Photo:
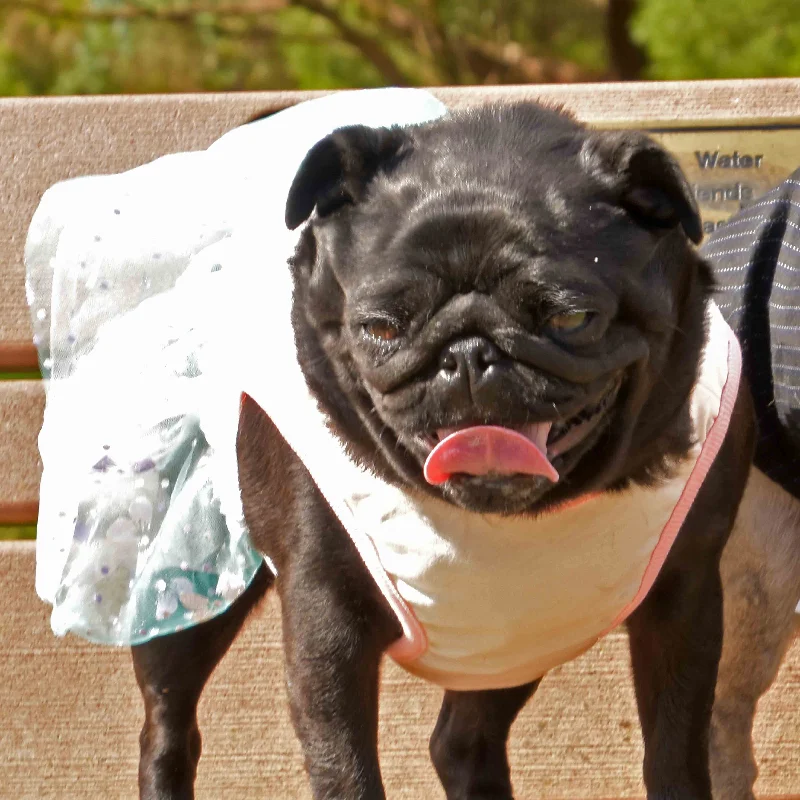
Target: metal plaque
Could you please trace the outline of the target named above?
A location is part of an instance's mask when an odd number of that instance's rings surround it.
[[[728,218],[778,184],[800,167],[800,122],[794,125],[768,126],[742,126],[698,127],[684,126],[668,129],[648,130],[649,134],[677,157],[693,189],[702,214],[704,231],[707,234],[724,225]]]

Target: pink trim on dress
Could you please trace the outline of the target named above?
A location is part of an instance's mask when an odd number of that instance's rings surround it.
[[[734,332],[726,325],[728,332],[728,373],[721,395],[719,411],[704,442],[699,456],[676,505],[656,544],[636,595],[622,610],[611,624],[597,639],[602,637],[622,623],[643,601],[651,589],[661,570],[690,509],[725,438],[738,394],[742,363],[740,346]]]
[[[365,565],[398,619],[403,630],[403,635],[392,643],[386,651],[398,663],[408,663],[418,659],[427,651],[428,645],[427,634],[413,611],[402,597],[380,561],[378,553],[371,539],[354,525],[348,526],[343,524]]]

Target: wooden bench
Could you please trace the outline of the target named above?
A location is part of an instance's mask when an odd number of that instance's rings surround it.
[[[35,444],[44,402],[25,302],[22,251],[28,222],[44,190],[58,180],[83,174],[119,172],[169,152],[206,147],[223,132],[266,110],[277,110],[312,95],[285,93],[194,96],[0,100],[0,270],[0,373],[21,373],[27,377],[0,381],[0,525],[35,525],[40,464]],[[48,608],[35,597],[33,542],[0,542],[0,584],[5,612],[0,616],[0,709],[0,796],[33,800],[136,797],[137,738],[142,714],[127,651],[90,646],[72,637],[59,641],[49,631]],[[552,673],[515,727],[511,757],[520,798],[601,798],[642,796],[640,735],[630,681],[625,635],[617,631],[584,657]],[[257,614],[213,678],[200,711],[205,750],[198,779],[198,798],[304,798],[308,795],[284,697],[277,601],[272,600]],[[543,98],[566,105],[583,120],[603,126],[663,129],[667,146],[713,153],[727,147],[733,135],[725,126],[750,125],[756,142],[798,123],[800,116],[800,80],[668,84],[544,86],[436,91],[445,102],[456,105],[494,99]],[[417,800],[442,796],[427,757],[427,742],[438,708],[439,692],[386,665],[381,734],[383,766],[389,797]],[[771,691],[760,704],[756,728],[760,796],[800,798],[800,647],[796,643]],[[776,180],[800,162],[800,130],[763,158],[764,177]],[[677,123],[705,126],[704,131],[684,139],[673,130]]]

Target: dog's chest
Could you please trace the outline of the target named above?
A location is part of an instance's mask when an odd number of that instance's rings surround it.
[[[356,527],[366,532],[383,569],[425,634],[426,649],[414,658],[397,657],[410,671],[453,689],[475,690],[521,684],[539,677],[553,667],[579,655],[618,622],[644,582],[654,554],[693,467],[690,460],[671,481],[655,489],[633,488],[621,493],[601,495],[534,519],[475,515],[434,500],[399,501],[392,492],[356,493],[347,500]]]
[[[308,469],[317,486],[355,544],[365,564],[402,625],[404,634],[389,652],[409,670],[448,688],[465,690],[499,688],[526,683],[580,654],[630,613],[647,594],[723,439],[738,388],[739,352],[734,337],[714,306],[709,306],[709,340],[690,406],[697,444],[667,482],[656,488],[634,487],[623,493],[602,495],[536,519],[476,515],[442,501],[404,491],[354,464],[328,428],[327,420],[307,388],[292,345],[287,292],[279,314],[270,315],[276,359],[270,377],[281,374],[280,392],[266,376],[251,376],[246,390],[264,409]]]

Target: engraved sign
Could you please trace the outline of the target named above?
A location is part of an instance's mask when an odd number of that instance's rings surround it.
[[[676,156],[691,185],[701,211],[704,231],[707,235],[720,227],[734,214],[774,187],[800,167],[800,121],[796,125],[766,126],[685,127],[653,130],[647,132]]]

